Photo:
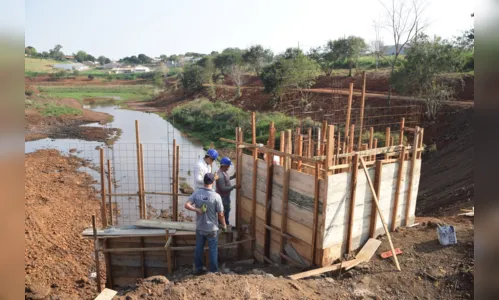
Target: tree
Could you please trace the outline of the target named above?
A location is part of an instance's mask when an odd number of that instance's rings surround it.
[[[146,55],[144,54],[139,54],[138,57],[137,56],[139,62],[137,63],[146,64],[151,63],[152,59]]]
[[[36,56],[38,54],[36,49],[34,47],[30,46],[26,47],[25,48],[25,54],[29,56]]]
[[[434,118],[439,106],[438,101],[452,97],[451,89],[445,85],[436,83],[437,75],[450,72],[458,72],[462,70],[465,62],[461,49],[455,47],[449,42],[436,37],[431,40],[425,34],[421,34],[414,38],[418,42],[413,42],[412,46],[406,55],[406,58],[401,68],[394,73],[393,78],[393,83],[395,87],[399,92],[415,96],[421,97],[427,100],[427,114],[429,118]]]
[[[49,58],[50,56],[50,54],[46,51],[44,51],[41,53],[41,57],[44,58]]]
[[[272,94],[275,100],[277,99],[281,99],[282,95],[291,89],[306,89],[311,87],[315,82],[315,80],[320,73],[320,67],[317,62],[311,59],[298,51],[288,49],[289,51],[283,55],[274,63],[268,66],[264,67],[260,77],[265,87],[265,91]]]
[[[89,54],[87,54],[86,58],[85,56],[85,61],[89,61],[93,62],[96,61],[96,58],[93,56]]]
[[[215,65],[220,71],[224,76],[230,73],[230,69],[231,70],[233,65],[242,63],[242,55],[243,51],[238,48],[226,48],[218,55],[214,58],[214,61]]]
[[[168,57],[166,55],[162,54],[161,56],[160,54],[160,58],[162,62],[167,62],[168,61]]]
[[[391,67],[390,76],[390,81],[392,81],[397,61],[402,50],[410,40],[418,36],[418,34],[426,28],[427,24],[423,17],[425,5],[425,0],[391,0],[388,4],[380,1],[386,11],[386,18],[384,26],[390,33],[393,37],[395,52],[393,57],[389,62]],[[390,106],[391,93],[394,84],[390,84],[388,99],[388,106]]]
[[[61,45],[57,44],[53,49],[49,50],[49,57],[54,59],[57,60],[63,60],[65,57],[63,52],[61,51],[62,47]]]
[[[343,61],[348,64],[349,70],[349,76],[352,76],[352,68],[357,65],[358,60],[361,55],[366,51],[367,45],[362,37],[350,36],[346,38],[341,38],[337,40],[328,43],[328,47],[331,52],[331,58],[334,59]]]
[[[81,51],[78,51],[76,55],[74,55],[75,58],[77,62],[81,62],[80,63],[86,60],[87,56],[87,53],[85,51],[79,50]]]
[[[184,69],[184,70],[181,74],[181,78],[182,86],[187,90],[193,92],[198,91],[203,88],[202,87],[203,83],[204,72],[203,68],[197,65],[193,64],[191,65],[187,65]]]
[[[473,51],[474,49],[474,39],[475,35],[474,32],[474,28],[471,28],[471,29],[464,31],[461,36],[454,37],[453,43],[455,46],[467,51]]]
[[[111,62],[109,58],[105,58],[107,57],[101,55],[101,56],[98,57],[97,60],[101,66],[102,65],[103,65]]]
[[[172,54],[174,55],[171,55],[168,59],[174,63],[174,66],[176,66],[176,63],[180,61],[180,57],[178,55]]]
[[[243,53],[242,56],[243,61],[249,65],[258,76],[264,66],[272,61],[273,55],[272,51],[269,49],[265,49],[260,45],[252,46]]]

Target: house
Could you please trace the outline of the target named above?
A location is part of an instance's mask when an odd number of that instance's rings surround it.
[[[138,65],[133,68],[133,72],[136,73],[145,73],[150,72],[150,69],[147,67],[143,67],[145,66]]]
[[[111,69],[112,72],[118,74],[122,74],[133,73],[133,69],[129,67],[117,67],[119,68],[115,68]]]
[[[53,67],[55,69],[60,69],[69,71],[74,70],[80,71],[84,70],[89,69],[88,66],[86,66],[80,63],[75,63],[73,64],[54,64]]]
[[[390,56],[395,55],[396,51],[395,45],[391,45],[389,46],[385,46],[383,50],[384,55],[386,56]],[[401,50],[399,54],[401,55],[405,55],[408,50],[409,50],[411,46],[408,44],[406,44]]]
[[[102,65],[103,70],[104,69],[108,69],[111,70],[117,68],[121,68],[122,66],[122,64],[114,62],[110,63]]]

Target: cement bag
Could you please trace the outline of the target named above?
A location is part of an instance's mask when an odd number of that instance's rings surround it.
[[[455,230],[453,226],[451,225],[441,225],[443,226],[438,225],[437,229],[437,233],[440,244],[445,246],[450,245],[457,244],[457,239]]]

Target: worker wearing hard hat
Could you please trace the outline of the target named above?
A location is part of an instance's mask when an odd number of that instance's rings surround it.
[[[195,166],[194,167],[194,190],[204,187],[204,183],[203,180],[206,173],[212,173],[212,169],[211,165],[218,157],[218,152],[214,149],[209,149],[204,157],[199,159]]]
[[[220,167],[217,172],[218,178],[216,182],[216,192],[221,196],[224,209],[225,223],[229,226],[229,215],[231,208],[231,203],[230,194],[232,190],[237,188],[240,186],[232,185],[230,181],[236,177],[235,173],[230,177],[227,172],[230,167],[232,163],[229,157],[223,157],[220,162]]]

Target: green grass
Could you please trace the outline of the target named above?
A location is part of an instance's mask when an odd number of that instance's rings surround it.
[[[58,64],[65,63],[65,62],[53,60],[54,59],[42,59],[25,57],[25,73],[31,73],[31,74],[35,72],[40,73],[49,73],[53,72],[53,71],[52,67],[47,66],[49,65]]]
[[[43,93],[52,98],[73,98],[82,101],[88,98],[108,98],[117,97],[121,98],[116,102],[124,102],[132,100],[141,101],[152,99],[154,87],[150,85],[131,85],[109,86],[89,86],[39,86],[38,89]]]
[[[220,141],[219,138],[223,138],[234,139],[236,127],[241,127],[243,131],[246,142],[251,142],[251,134],[250,113],[232,105],[224,102],[214,102],[204,99],[199,99],[177,107],[174,109],[168,119],[178,128],[185,132],[191,137],[203,142],[203,146],[208,146],[212,141],[218,147],[226,147],[230,145]],[[268,138],[268,130],[270,122],[273,121],[276,129],[276,145],[279,145],[279,135],[281,131],[298,126],[299,120],[277,112],[270,113],[257,113],[256,120],[257,118],[256,130],[258,143],[266,143]],[[302,123],[304,128],[313,127],[321,127],[322,124],[308,120]]]
[[[54,117],[65,115],[78,115],[83,114],[81,110],[64,105],[60,105],[53,102],[49,102],[44,105],[43,106],[40,110],[40,113],[44,116],[56,116]]]

